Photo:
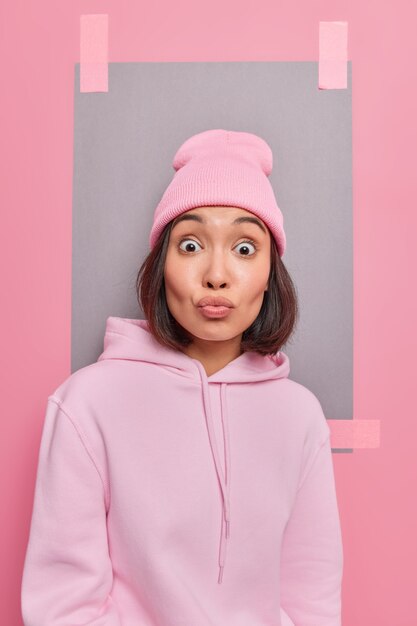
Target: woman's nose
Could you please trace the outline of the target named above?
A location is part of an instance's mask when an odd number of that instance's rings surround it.
[[[210,288],[222,288],[226,287],[226,282],[220,283],[219,284],[215,282],[207,281],[207,286]]]
[[[228,270],[226,266],[226,261],[220,253],[213,253],[207,265],[204,277],[204,281],[207,286],[211,288],[223,288],[227,285],[228,281],[228,275],[227,277]]]

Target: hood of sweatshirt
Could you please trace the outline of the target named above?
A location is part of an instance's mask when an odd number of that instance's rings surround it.
[[[272,355],[264,356],[254,352],[244,352],[212,375],[208,376],[201,362],[178,350],[172,349],[159,343],[150,332],[147,320],[123,318],[111,316],[107,318],[104,340],[104,348],[97,360],[121,359],[151,363],[158,367],[166,368],[180,376],[189,378],[201,384],[203,417],[206,421],[208,437],[207,443],[210,447],[213,460],[213,468],[218,478],[223,514],[223,522],[220,535],[219,558],[219,573],[218,582],[221,583],[225,564],[227,540],[230,536],[231,527],[230,512],[230,486],[227,478],[231,474],[229,444],[227,436],[224,441],[224,449],[225,469],[224,473],[220,460],[219,446],[216,438],[210,402],[209,385],[213,383],[221,384],[221,416],[224,432],[227,432],[227,385],[238,384],[254,384],[258,382],[275,379],[287,378],[290,370],[289,357],[280,351]]]

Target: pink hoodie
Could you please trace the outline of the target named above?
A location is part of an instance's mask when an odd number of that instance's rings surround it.
[[[318,398],[304,386],[289,379],[289,358],[281,351],[272,357],[246,352],[209,377],[199,361],[158,343],[148,330],[146,320],[108,317],[103,352],[96,362],[73,373],[49,396],[40,447],[32,518],[22,580],[21,598],[24,626],[341,626],[342,541],[331,454],[330,431]]]

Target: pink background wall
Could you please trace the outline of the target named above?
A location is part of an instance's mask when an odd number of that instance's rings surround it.
[[[2,300],[2,404],[0,471],[2,479],[1,551],[1,623],[20,626],[20,583],[30,521],[38,448],[47,396],[70,372],[71,255],[74,63],[79,61],[80,14],[109,13],[109,62],[149,61],[318,61],[319,21],[348,21],[348,58],[352,61],[354,246],[354,418],[381,420],[380,447],[333,455],[344,542],[343,626],[416,626],[414,609],[417,517],[415,441],[417,434],[415,403],[417,299],[411,272],[416,268],[417,197],[415,112],[417,108],[415,10],[412,0],[289,2],[211,0],[205,3],[192,0],[148,4],[137,2],[63,2],[16,0],[1,5],[2,96],[1,101],[2,182],[0,264]]]

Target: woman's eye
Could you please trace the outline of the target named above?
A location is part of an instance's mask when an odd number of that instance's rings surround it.
[[[180,242],[179,246],[183,251],[188,252],[194,252],[196,251],[195,247],[200,245],[198,243],[193,240],[189,239],[184,239]],[[185,249],[182,247],[185,242]]]
[[[255,242],[248,241],[244,241],[246,242],[242,242],[236,247],[242,246],[241,250],[243,250],[243,254],[239,254],[242,256],[250,256],[256,252],[256,247],[254,243]],[[254,251],[251,255],[250,251],[250,248],[252,247]],[[249,253],[247,252],[249,249]]]

